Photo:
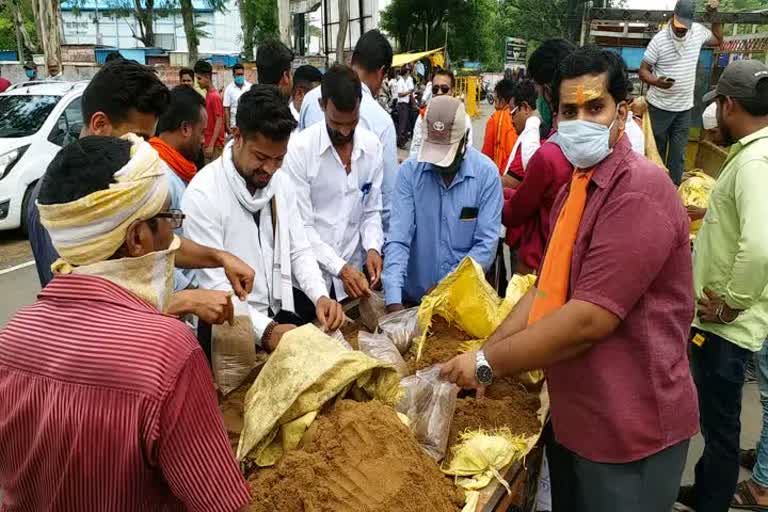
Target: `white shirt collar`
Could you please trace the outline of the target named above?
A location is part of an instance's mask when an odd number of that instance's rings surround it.
[[[320,155],[330,150],[335,151],[331,142],[327,129],[327,125],[323,121],[322,125],[323,127],[320,131]],[[359,129],[361,128],[361,124],[359,121],[353,137],[353,149],[351,159],[353,161],[357,160],[361,156],[363,149],[362,141],[360,139]]]

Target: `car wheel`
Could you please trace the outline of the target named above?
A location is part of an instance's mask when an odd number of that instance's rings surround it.
[[[29,211],[29,205],[31,198],[32,194],[37,183],[37,181],[35,181],[30,184],[25,192],[21,209],[20,224],[20,230],[22,234],[26,237],[28,237],[29,233],[27,222],[27,219]]]

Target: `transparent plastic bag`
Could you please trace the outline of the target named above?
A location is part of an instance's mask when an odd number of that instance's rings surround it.
[[[386,307],[383,295],[383,292],[377,292],[373,291],[368,298],[361,298],[359,305],[360,320],[367,329],[372,332],[377,328],[380,318],[386,315]]]
[[[256,366],[264,362],[256,355],[255,344],[255,334],[251,320],[248,304],[233,297],[234,320],[232,325],[226,324],[212,326],[212,359],[213,373],[219,389],[225,396],[240,386]]]
[[[431,457],[437,461],[441,460],[445,456],[450,432],[451,423],[455,410],[459,388],[451,383],[440,379],[440,367],[436,365],[418,372],[412,376],[402,379],[401,384],[405,394],[395,409],[409,419],[411,429],[418,441]]]
[[[405,354],[409,349],[412,342],[420,333],[418,326],[417,317],[418,307],[414,307],[382,316],[379,320],[378,326],[380,331],[386,334],[401,354]]]
[[[353,350],[353,348],[347,341],[341,331],[337,329],[338,330],[331,332],[333,333],[328,333],[328,336],[337,341],[343,346],[349,350]]]
[[[409,369],[402,356],[398,350],[386,334],[372,334],[362,331],[358,334],[358,342],[359,350],[367,355],[387,363],[393,366],[401,377],[407,377],[409,374]]]

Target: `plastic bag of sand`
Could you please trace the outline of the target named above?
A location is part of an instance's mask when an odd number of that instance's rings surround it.
[[[225,396],[240,386],[253,369],[263,363],[263,358],[258,357],[255,348],[255,334],[249,312],[248,304],[233,297],[234,315],[234,321],[232,325],[226,324],[212,326],[212,359],[213,373],[219,389]]]
[[[417,321],[418,306],[382,316],[379,320],[378,325],[380,331],[388,336],[391,341],[401,354],[405,354],[409,349],[413,340],[420,334]]]
[[[369,297],[360,298],[359,308],[360,320],[369,331],[373,331],[377,328],[380,318],[386,315],[386,307],[383,292],[377,291],[372,291]]]
[[[440,368],[438,364],[429,368],[419,371],[415,375],[402,379],[401,386],[404,391],[403,397],[396,407],[397,411],[407,416],[410,422],[410,427],[416,438],[429,455],[437,461],[441,460],[446,453],[452,419],[455,411],[459,388],[451,383],[440,379]]]
[[[407,365],[397,348],[386,334],[372,334],[362,331],[358,334],[358,345],[360,351],[372,357],[387,363],[393,366],[401,377],[407,377],[410,373]]]

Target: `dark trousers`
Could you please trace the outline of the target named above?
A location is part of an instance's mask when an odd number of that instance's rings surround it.
[[[666,161],[671,177],[676,185],[680,184],[684,168],[685,153],[688,140],[688,134],[690,126],[691,110],[680,112],[673,112],[660,109],[648,104],[648,110],[651,120],[656,145],[662,159]]]
[[[556,442],[550,425],[545,433],[547,458],[549,463],[552,499],[552,512],[669,512],[675,502],[686,459],[689,441],[685,440],[641,460],[622,464],[599,463],[583,458]]]
[[[397,103],[398,119],[398,144],[403,145],[407,140],[410,124],[410,103]]]
[[[752,353],[714,334],[700,332],[694,329],[693,334],[700,333],[706,338],[701,348],[691,343],[690,363],[698,394],[701,432],[705,442],[704,451],[695,468],[696,512],[727,512],[738,480],[739,464],[740,417],[746,364]]]

